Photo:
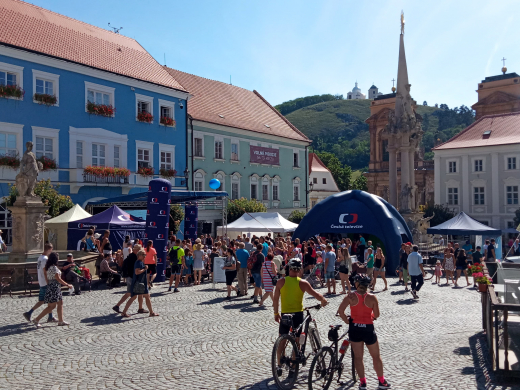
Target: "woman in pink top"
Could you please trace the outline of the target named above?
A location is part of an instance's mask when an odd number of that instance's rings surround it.
[[[157,272],[156,263],[157,265],[157,253],[153,246],[153,240],[148,240],[145,250],[146,254],[144,264],[148,266],[148,282],[149,288],[153,288],[153,280],[155,279]]]

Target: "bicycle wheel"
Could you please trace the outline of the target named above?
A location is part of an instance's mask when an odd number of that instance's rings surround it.
[[[433,278],[435,270],[435,267],[434,267],[430,265],[423,265],[423,268],[425,272],[424,280],[429,280]]]
[[[299,364],[298,359],[299,351],[296,344],[296,340],[291,335],[281,335],[276,341],[273,348],[272,357],[272,372],[277,386],[281,389],[291,389],[296,382],[299,370]]]
[[[324,390],[329,388],[333,378],[335,370],[335,357],[331,347],[323,347],[314,358],[311,365],[308,378],[308,386],[309,390]]]
[[[316,328],[309,326],[309,331],[308,329],[309,334],[308,338],[311,344],[313,355],[317,354],[320,349],[321,349],[322,345],[321,340],[319,336],[319,334]]]

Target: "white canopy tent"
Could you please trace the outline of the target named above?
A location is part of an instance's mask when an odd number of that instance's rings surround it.
[[[245,213],[237,220],[227,225],[227,233],[228,237],[232,237],[243,234],[258,235],[264,235],[269,232],[276,233],[280,233],[293,232],[298,226],[298,225],[289,221],[276,212],[261,212],[257,213]],[[217,231],[217,235],[223,235],[223,226],[218,226]]]
[[[68,223],[71,222],[84,219],[93,216],[87,212],[80,206],[77,203],[75,206],[66,212],[54,218],[45,221],[45,239],[52,243],[54,245],[54,249],[59,250],[67,250],[68,234]]]

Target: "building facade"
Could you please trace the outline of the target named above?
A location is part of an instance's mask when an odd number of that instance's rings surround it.
[[[339,189],[331,172],[315,153],[309,153],[309,196],[310,208],[314,207],[316,204],[330,196],[339,192]]]
[[[367,99],[366,95],[362,93],[360,87],[359,89],[358,84],[356,81],[355,86],[352,90],[347,93],[347,99]],[[372,85],[368,91],[368,99],[374,99],[383,94],[380,92],[378,92],[378,88],[374,85]]]
[[[160,169],[179,172],[179,177],[186,168],[186,127],[187,91],[133,39],[74,20],[27,3],[13,0],[4,0],[0,6],[0,88],[8,86],[15,92],[0,99],[0,155],[23,156],[26,141],[33,141],[33,150],[38,158],[47,158],[56,161],[57,169],[40,173],[38,179],[50,179],[52,183],[59,185],[59,192],[70,196],[74,202],[83,206],[88,202],[136,192],[144,192],[150,179],[137,174],[138,168],[152,168],[153,176],[158,177]],[[13,183],[17,172],[5,166],[0,166],[0,196],[5,197],[9,192],[9,184]],[[127,168],[131,174],[102,177],[84,170],[88,167]],[[174,187],[187,188],[180,177],[171,179]],[[16,91],[23,93],[16,97]]]
[[[190,172],[189,188],[196,191],[209,191],[209,181],[214,178],[220,181],[222,190],[227,191],[231,200],[242,198],[256,199],[262,202],[270,213],[275,211],[286,217],[294,210],[304,210],[309,206],[307,201],[308,173],[307,148],[311,141],[289,122],[264,99],[259,93],[168,68],[171,75],[193,94],[188,106],[188,141],[190,154],[188,160],[188,168]],[[211,206],[202,206],[199,210],[199,232],[204,224],[211,224],[211,231],[214,235],[221,222],[221,210]]]

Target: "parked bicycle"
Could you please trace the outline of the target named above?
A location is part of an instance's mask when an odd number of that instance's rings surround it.
[[[316,322],[312,317],[309,310],[314,309],[318,310],[321,308],[320,304],[303,309],[306,315],[301,325],[295,330],[292,325],[293,323],[291,314],[283,314],[280,321],[291,327],[289,333],[284,335],[279,336],[275,342],[272,354],[272,368],[273,376],[279,389],[289,389],[293,387],[296,382],[298,376],[300,365],[305,365],[310,355],[315,355],[322,347],[321,341],[317,327]],[[312,351],[306,354],[307,339],[310,341]],[[300,334],[299,338],[296,336]]]
[[[343,325],[330,325],[330,329],[328,333],[328,339],[333,343],[329,346],[322,347],[315,356],[311,364],[308,379],[308,386],[309,390],[324,389],[328,389],[333,379],[336,372],[338,373],[337,383],[343,386],[349,382],[341,382],[341,378],[345,368],[343,361],[350,344],[348,337],[348,330],[341,336],[339,336],[339,330]],[[351,373],[352,381],[356,383],[356,373],[354,363],[354,359],[353,348],[350,349],[351,359],[351,365],[350,369]],[[338,349],[339,341],[344,339],[339,350]]]

